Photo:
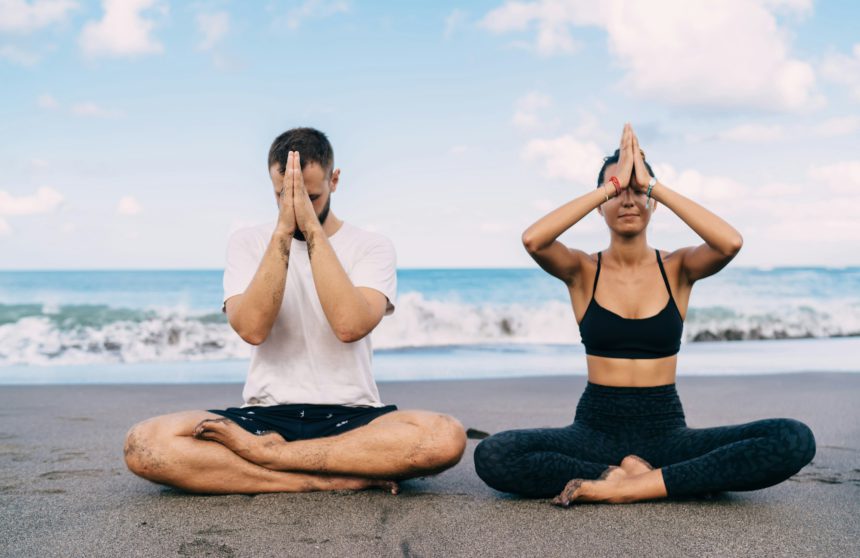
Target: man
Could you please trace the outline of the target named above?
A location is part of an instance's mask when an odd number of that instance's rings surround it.
[[[124,445],[128,469],[148,480],[192,492],[211,493],[248,493],[359,489],[375,486],[397,491],[396,480],[443,471],[459,462],[466,445],[462,425],[450,416],[424,411],[402,411],[382,405],[371,371],[370,333],[387,313],[392,313],[396,289],[395,252],[389,240],[343,222],[331,210],[331,197],[339,183],[340,169],[334,169],[333,149],[325,135],[311,128],[296,128],[276,138],[269,152],[269,169],[279,210],[277,223],[238,230],[230,239],[224,281],[224,309],[234,330],[254,348],[244,390],[244,407],[212,411],[190,411],[157,417],[133,426]]]

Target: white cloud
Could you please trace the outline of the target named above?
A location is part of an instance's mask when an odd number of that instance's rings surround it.
[[[527,161],[536,161],[542,164],[542,172],[547,178],[567,180],[580,185],[588,186],[596,183],[597,171],[603,163],[603,152],[595,143],[588,141],[581,141],[568,134],[552,139],[533,139],[528,142],[525,148],[524,157]]]
[[[759,143],[764,143],[779,140],[785,138],[785,131],[781,125],[768,125],[749,123],[751,124],[742,124],[727,130],[718,133],[717,138],[725,141]]]
[[[540,54],[545,55],[560,53],[570,54],[575,52],[582,46],[572,38],[568,29],[570,21],[584,15],[575,13],[583,7],[577,2],[568,2],[553,0],[542,0],[537,2],[528,2],[508,1],[503,6],[488,13],[480,23],[481,26],[497,33],[513,31],[524,31],[534,26],[537,30],[537,37],[533,48]],[[599,9],[599,4],[593,4],[593,9]]]
[[[122,111],[104,108],[97,104],[92,102],[76,103],[72,108],[72,113],[78,116],[100,118],[111,118],[123,115]]]
[[[59,104],[57,100],[52,96],[48,94],[43,94],[38,97],[37,101],[37,105],[41,108],[51,110],[58,108]]]
[[[518,127],[523,129],[536,128],[542,124],[539,113],[544,109],[548,108],[552,105],[552,101],[550,97],[536,91],[531,91],[516,102],[517,107],[512,119],[513,124]]]
[[[777,11],[780,11],[788,13],[793,13],[797,15],[807,15],[812,12],[813,4],[813,0],[762,0],[762,4]]]
[[[0,47],[0,58],[4,59],[20,66],[33,66],[38,62],[40,58],[38,54],[13,45],[4,45]]]
[[[848,116],[846,117],[836,117],[828,119],[812,127],[811,132],[815,135],[821,137],[834,137],[846,135],[850,135],[860,130],[860,117],[856,116]]]
[[[468,13],[466,11],[455,8],[445,19],[445,25],[443,34],[444,38],[448,39],[459,29],[464,26],[467,20]]]
[[[848,86],[852,94],[856,100],[860,101],[860,42],[853,46],[852,52],[853,56],[849,56],[841,53],[834,53],[827,56],[823,62],[821,68],[822,76],[831,81]]]
[[[28,33],[64,20],[70,11],[78,7],[77,2],[70,0],[37,0],[30,2],[23,0],[0,0],[0,32]]]
[[[79,38],[79,44],[84,53],[90,56],[126,56],[159,53],[163,52],[163,45],[151,35],[155,25],[154,20],[143,15],[145,11],[155,11],[165,15],[167,8],[158,0],[102,0],[104,14],[101,20],[87,23]]]
[[[814,186],[826,186],[833,194],[847,194],[860,195],[860,161],[845,161],[824,165],[819,165],[813,166],[809,169],[808,174],[810,179],[819,183]]]
[[[746,191],[743,185],[728,177],[705,175],[694,169],[676,170],[671,164],[657,164],[653,166],[656,177],[664,184],[684,195],[698,201],[717,201],[740,198]]]
[[[24,196],[14,196],[4,191],[0,191],[0,216],[13,216],[30,215],[51,212],[58,208],[65,198],[55,189],[48,187],[42,187],[37,190],[36,195]]]
[[[0,218],[0,237],[7,236],[11,235],[12,231],[11,227],[6,220]]]
[[[461,145],[456,145],[452,146],[449,150],[450,155],[459,157],[467,153],[468,150],[468,146],[460,144]]]
[[[320,18],[326,17],[340,13],[348,12],[350,8],[350,2],[345,0],[306,0],[300,5],[295,7],[287,12],[286,19],[286,24],[289,29],[297,29],[305,19]]]
[[[201,13],[196,16],[196,26],[203,37],[196,47],[200,50],[212,50],[224,38],[229,31],[230,27],[230,18],[227,12],[222,11],[213,13]]]
[[[139,214],[141,212],[142,208],[138,200],[132,196],[124,196],[119,201],[117,208],[117,213],[121,215],[126,215],[130,216]]]
[[[636,2],[628,0],[608,0],[598,3],[582,0],[538,0],[530,2],[509,1],[486,15],[481,25],[497,33],[528,30],[533,24],[538,28],[534,47],[542,54],[570,53],[575,49],[571,31],[572,27],[599,27],[607,32],[610,53],[626,72],[624,88],[639,95],[681,105],[731,107],[740,106],[784,110],[803,109],[820,105],[824,100],[814,92],[815,76],[810,64],[790,57],[788,34],[777,22],[773,12],[789,10],[801,16],[808,8],[808,2],[778,2],[762,0],[703,0],[696,2],[681,0],[654,0],[650,2]]]

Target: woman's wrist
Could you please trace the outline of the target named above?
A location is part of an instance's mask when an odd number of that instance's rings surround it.
[[[612,183],[608,181],[606,181],[601,188],[601,194],[604,198],[603,202],[607,201],[615,196],[616,191]]]
[[[665,191],[666,187],[658,179],[651,190],[650,195],[651,199],[662,202],[661,195]]]

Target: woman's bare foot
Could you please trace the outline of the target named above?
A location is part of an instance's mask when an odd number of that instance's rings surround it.
[[[624,503],[632,501],[622,495],[625,482],[628,477],[623,471],[615,474],[618,476],[614,479],[600,479],[594,480],[574,479],[569,481],[561,493],[552,500],[553,504],[563,507],[569,507],[571,503],[594,503],[598,502],[615,503]]]
[[[192,436],[198,439],[212,441],[220,443],[241,457],[251,462],[270,469],[276,456],[275,447],[279,445],[288,443],[279,433],[271,431],[262,432],[257,435],[250,433],[228,418],[202,420],[194,429]]]
[[[647,461],[635,455],[628,455],[621,461],[620,466],[628,475],[633,476],[645,473],[654,469]]]
[[[631,474],[621,467],[617,466],[609,466],[600,476],[597,480],[601,480],[618,481],[629,476]]]
[[[616,504],[663,498],[667,496],[665,485],[662,475],[662,470],[655,470],[646,462],[638,458],[629,461],[625,457],[626,464],[631,471],[643,471],[637,474],[630,474],[622,467],[609,467],[597,480],[574,479],[569,481],[561,493],[552,500],[553,504],[566,507],[575,502],[602,502]]]
[[[628,477],[636,476],[647,472],[654,469],[651,465],[640,457],[633,455],[629,455],[622,460],[619,466],[609,466],[600,476],[597,480],[619,481]]]

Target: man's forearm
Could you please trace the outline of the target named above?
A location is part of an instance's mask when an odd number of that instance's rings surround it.
[[[369,333],[377,323],[372,314],[370,306],[361,291],[355,287],[341,264],[321,226],[316,223],[305,232],[315,287],[327,320],[337,337],[344,342],[357,340]]]
[[[243,339],[252,344],[260,344],[267,338],[281,307],[287,276],[292,235],[275,230],[253,279],[239,302],[239,306],[231,313],[230,320],[232,326]]]

